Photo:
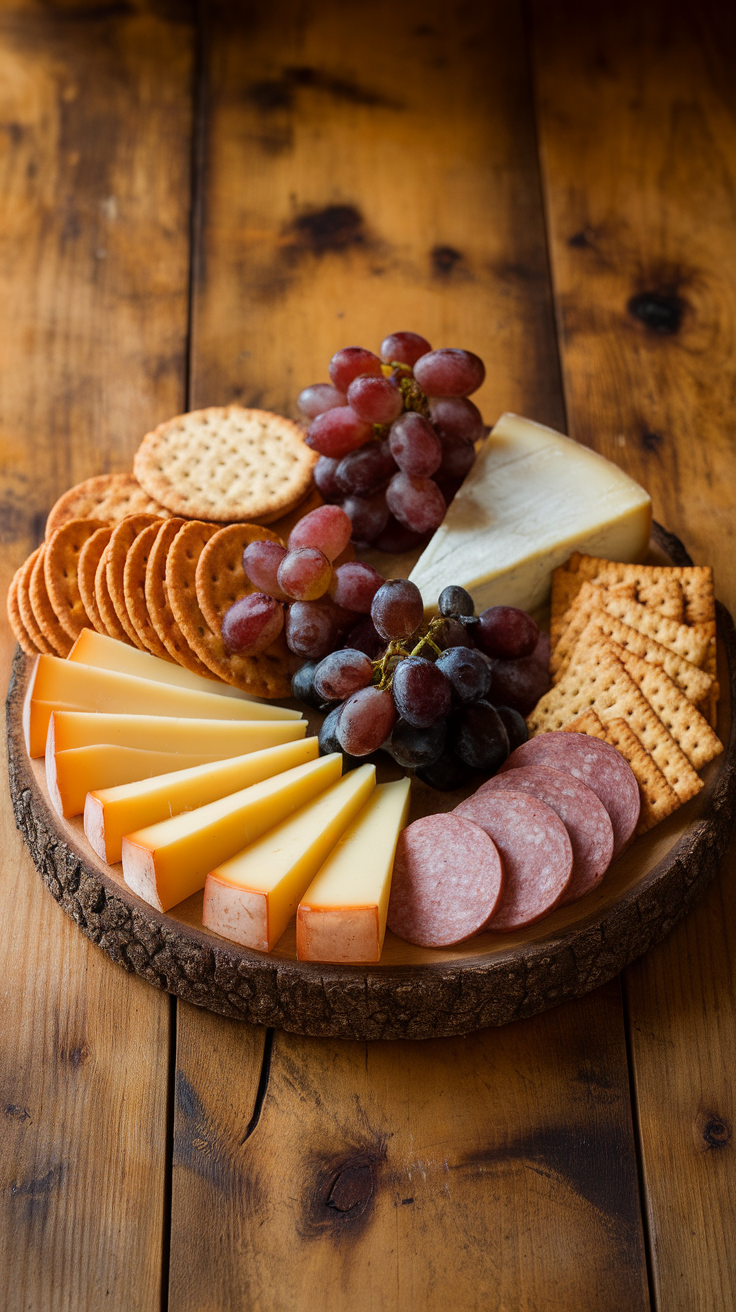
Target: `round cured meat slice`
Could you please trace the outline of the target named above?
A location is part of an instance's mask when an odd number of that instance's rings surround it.
[[[558,731],[540,734],[518,747],[507,759],[499,773],[532,765],[543,765],[565,771],[592,789],[607,810],[612,823],[614,839],[613,859],[620,853],[635,831],[639,819],[640,805],[639,787],[629,764],[619,752],[609,743],[586,734]]]
[[[492,839],[501,854],[505,873],[505,886],[498,908],[485,927],[492,931],[510,932],[532,924],[546,915],[559,903],[570,881],[573,864],[573,854],[568,832],[554,810],[528,793],[499,790],[475,795],[460,804],[454,813],[480,826]]]
[[[398,937],[423,947],[448,947],[478,934],[497,907],[504,883],[503,866],[496,846],[482,828],[453,814],[436,814],[416,820],[402,832],[397,847],[388,913],[388,926]]]
[[[569,834],[573,853],[573,868],[572,877],[561,901],[567,903],[575,901],[593,889],[602,879],[611,862],[613,850],[613,831],[608,812],[592,789],[564,771],[538,765],[516,769],[494,777],[483,784],[479,790],[480,795],[508,790],[529,792],[554,810],[563,822]]]

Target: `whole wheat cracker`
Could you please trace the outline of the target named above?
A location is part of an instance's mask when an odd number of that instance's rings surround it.
[[[211,525],[194,523],[184,525],[174,540],[167,556],[166,581],[173,612],[184,635],[193,649],[214,674],[246,692],[264,698],[288,697],[291,692],[291,676],[300,662],[288,651],[283,634],[263,652],[250,656],[229,652],[223,642],[220,631],[211,630],[197,601],[196,578],[198,564],[206,544],[213,537]]]
[[[146,605],[154,631],[174,661],[192,672],[211,678],[211,671],[196,655],[185,638],[173,614],[166,584],[166,565],[168,552],[177,534],[187,521],[178,517],[169,519],[161,528],[150,548],[146,569],[145,590]]]
[[[62,627],[72,639],[76,639],[84,628],[92,626],[80,592],[78,580],[79,557],[84,546],[89,539],[102,525],[99,520],[90,518],[69,520],[58,528],[46,542],[44,554],[44,574],[49,600]]]
[[[243,552],[253,541],[268,540],[283,546],[283,539],[273,529],[249,524],[233,524],[220,529],[211,535],[201,551],[196,570],[196,596],[206,622],[212,632],[219,633],[225,611],[238,599],[256,590],[249,580],[243,565]]]
[[[124,589],[124,574],[126,557],[138,534],[150,526],[160,525],[160,521],[153,515],[142,513],[127,517],[114,527],[105,555],[107,592],[113,606],[117,620],[124,630],[130,642],[141,650],[146,650],[145,644],[138,635],[127,610]]]
[[[28,588],[29,601],[39,629],[58,656],[66,657],[71,649],[72,641],[60,624],[51,604],[46,587],[44,568],[45,544],[34,563]]]
[[[98,612],[108,635],[128,645],[132,645],[126,631],[118,619],[109,591],[107,581],[107,562],[110,543],[109,541],[102,554],[96,571],[94,589]]]
[[[723,751],[723,745],[707,722],[662,668],[649,664],[630,651],[612,644],[616,655],[655,711],[662,722],[696,769],[700,769]]]
[[[37,654],[40,650],[33,641],[24,624],[20,611],[18,600],[18,587],[25,564],[21,564],[16,571],[9,587],[7,599],[7,611],[10,624],[17,641],[23,652],[30,655]]]
[[[578,649],[598,640],[601,634],[651,664],[661,667],[673,680],[693,705],[697,705],[708,693],[712,683],[712,676],[657,642],[620,621],[602,609],[592,609],[588,614],[588,622],[585,628],[579,633],[571,650],[566,653],[564,661],[553,676],[553,682],[558,681],[561,675],[571,662],[575,660]],[[558,645],[556,657],[567,640],[568,628]]]
[[[299,424],[269,412],[232,405],[196,411],[173,418],[145,436],[134,460],[134,473],[144,488],[177,515],[205,521],[270,523],[297,507],[309,490],[317,454],[307,447]]]
[[[137,535],[129,550],[125,560],[123,582],[125,604],[127,613],[138,637],[148,651],[162,659],[171,661],[172,657],[153,627],[146,603],[145,592],[146,572],[150,551],[161,528],[160,522],[156,521]]]
[[[69,520],[79,518],[95,518],[106,523],[115,523],[132,513],[150,513],[162,518],[168,517],[170,512],[147,493],[131,473],[115,473],[95,476],[69,489],[59,498],[50,511],[46,525],[47,541],[58,528]]]
[[[85,610],[95,630],[107,636],[107,630],[99,611],[95,594],[95,580],[98,566],[112,533],[112,526],[104,526],[91,535],[84,545],[79,555],[77,577],[80,594]]]
[[[636,831],[637,835],[646,832],[679,807],[681,803],[677,795],[629,725],[622,719],[613,719],[603,723],[594,710],[590,710],[564,728],[569,732],[580,732],[603,739],[618,750],[630,766],[639,786],[641,805],[640,816]]]

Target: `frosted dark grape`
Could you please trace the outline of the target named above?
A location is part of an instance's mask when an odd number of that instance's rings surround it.
[[[467,396],[481,386],[485,377],[485,366],[478,356],[468,351],[454,348],[443,348],[431,352],[421,357],[414,366],[414,377],[421,388],[429,397],[460,397]]]
[[[306,444],[321,455],[338,458],[359,447],[372,437],[372,426],[361,420],[348,405],[331,409],[319,415],[312,423],[305,438]]]
[[[497,712],[502,721],[507,732],[511,752],[528,740],[528,730],[524,717],[516,710],[507,706],[496,706]]]
[[[441,439],[442,459],[436,475],[438,479],[456,480],[460,482],[464,479],[476,460],[475,447],[459,439]]]
[[[321,455],[313,470],[313,478],[318,491],[325,501],[333,503],[343,500],[344,491],[336,482],[336,473],[341,461],[337,459]]]
[[[297,406],[301,414],[308,419],[313,419],[330,409],[348,404],[345,393],[340,391],[331,384],[327,383],[318,383],[310,386],[302,390],[297,400]]]
[[[404,579],[389,579],[381,586],[375,595],[371,607],[371,618],[379,634],[387,640],[409,638],[421,624],[424,610],[421,593],[414,583]]]
[[[449,619],[442,627],[438,629],[434,637],[435,644],[443,650],[459,647],[467,647],[473,649],[476,645],[472,636],[474,626],[466,626],[456,619]]]
[[[362,764],[360,759],[345,753],[337,737],[337,724],[342,708],[341,703],[326,715],[318,734],[318,742],[320,754],[325,755],[340,752],[343,757],[343,770],[346,771]]]
[[[313,547],[303,547],[286,553],[278,568],[277,577],[278,585],[287,596],[295,600],[308,601],[316,600],[324,595],[332,579],[332,565],[323,552]]]
[[[288,648],[297,655],[316,661],[320,660],[338,645],[342,626],[342,614],[329,598],[322,598],[316,601],[296,601],[288,607],[285,623],[285,634]]]
[[[524,611],[516,607],[500,605],[488,608],[480,614],[477,628],[476,639],[481,648],[491,657],[506,660],[514,660],[531,655],[537,644],[539,637],[539,630],[534,620]]]
[[[441,593],[438,600],[438,607],[440,615],[444,617],[472,617],[475,613],[475,605],[472,597],[465,589],[458,585],[448,585]]]
[[[454,754],[472,769],[482,770],[490,774],[494,773],[507,758],[510,750],[507,731],[495,708],[487,702],[479,701],[462,707],[454,715],[449,726],[449,743]]]
[[[518,660],[495,660],[493,667],[492,685],[489,698],[493,703],[510,707],[525,717],[529,715],[538,701],[551,688],[551,680],[545,667],[535,660],[534,654]]]
[[[338,605],[348,610],[361,614],[369,615],[373,599],[378,589],[386,580],[370,564],[354,561],[344,563],[335,570],[330,590],[331,597]]]
[[[364,615],[348,630],[345,636],[345,646],[364,652],[372,660],[376,660],[383,656],[386,648],[386,641],[378,633],[369,615]]]
[[[413,726],[403,719],[399,719],[392,730],[390,752],[396,762],[404,769],[416,769],[434,764],[443,753],[446,737],[446,727],[444,722],[429,728],[420,729]]]
[[[416,728],[428,728],[445,720],[451,709],[451,685],[439,666],[439,661],[435,664],[420,656],[413,656],[399,662],[394,672],[392,689],[397,710],[404,720]]]
[[[431,478],[413,478],[400,471],[391,480],[386,491],[386,502],[391,513],[408,528],[415,532],[423,534],[434,530],[442,523],[446,510],[446,503],[436,483]]]
[[[344,348],[336,352],[331,359],[328,371],[331,381],[336,388],[346,393],[352,381],[361,374],[382,375],[381,360],[372,352],[362,347],[354,346]]]
[[[389,334],[383,341],[380,348],[380,355],[382,360],[387,363],[399,362],[412,367],[421,356],[431,351],[430,343],[416,333],[405,331]]]
[[[389,513],[383,492],[369,497],[352,496],[345,499],[342,504],[342,508],[351,520],[353,540],[357,543],[372,544],[388,523]]]
[[[343,701],[359,689],[367,686],[371,683],[373,675],[372,663],[368,656],[355,649],[343,648],[326,656],[318,665],[314,674],[314,688],[324,701]]]
[[[402,472],[414,477],[430,477],[439,468],[442,461],[442,446],[431,425],[417,412],[408,411],[393,423],[389,436],[389,446],[392,457]]]
[[[339,462],[334,475],[334,482],[341,489],[341,498],[349,495],[370,496],[385,486],[397,470],[397,466],[387,441],[370,441],[357,450],[350,453]]]
[[[373,541],[373,545],[378,549],[386,553],[399,554],[412,550],[426,541],[429,534],[415,532],[399,522],[394,516],[389,514],[387,509],[387,522],[382,530]]]
[[[342,508],[334,505],[326,505],[317,508],[304,516],[296,524],[289,535],[288,546],[290,552],[304,547],[317,548],[331,561],[341,554],[350,540],[352,529],[351,521]]]
[[[472,444],[484,436],[485,428],[481,413],[475,404],[465,397],[430,397],[429,402],[429,417],[433,427],[441,439],[460,441]]]
[[[444,674],[452,688],[453,700],[457,703],[467,703],[481,700],[486,697],[491,687],[492,667],[490,660],[480,651],[461,646],[457,646],[445,650],[437,659],[436,666]]]
[[[390,378],[361,375],[353,380],[348,389],[347,397],[349,405],[360,419],[372,424],[390,424],[400,415],[403,407],[403,396],[396,383]]]
[[[390,690],[373,687],[366,687],[355,693],[344,703],[337,722],[337,736],[343,750],[359,757],[368,755],[379,748],[389,736],[397,717],[394,701]]]
[[[230,652],[248,655],[255,655],[266,649],[278,637],[284,626],[284,608],[282,604],[263,592],[255,592],[237,600],[225,613],[222,623],[222,638],[224,644]]]
[[[249,544],[244,550],[242,559],[244,570],[250,582],[256,589],[265,593],[278,600],[287,600],[287,596],[278,583],[277,575],[279,566],[286,555],[286,550],[277,542],[266,540],[258,540]]]
[[[293,696],[308,706],[314,709],[320,709],[324,703],[324,698],[320,697],[314,687],[313,677],[318,664],[314,662],[304,662],[292,677],[291,687]]]
[[[416,776],[424,783],[438,791],[452,791],[464,787],[469,781],[472,776],[472,771],[466,764],[458,759],[451,751],[446,749],[436,762],[431,765],[416,769]]]

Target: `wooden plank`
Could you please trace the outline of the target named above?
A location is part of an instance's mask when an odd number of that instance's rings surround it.
[[[126,6],[6,4],[0,17],[0,127],[5,203],[0,252],[3,472],[0,484],[1,587],[41,535],[47,507],[70,483],[104,470],[126,468],[145,428],[183,406],[187,317],[192,35],[185,13],[142,2]],[[123,1309],[149,1312],[160,1305],[164,1221],[169,1029],[169,999],[120,969],[83,937],[47,894],[17,834],[8,799],[1,808],[3,942],[1,952],[3,1039],[0,1049],[1,1137],[0,1303],[4,1309]],[[12,653],[10,631],[3,626],[0,658],[6,682]]]
[[[613,986],[544,1018],[457,1041],[365,1045],[307,1040],[277,1033],[259,1122],[249,1135],[254,1100],[254,1032],[183,1007],[178,1031],[177,1078],[185,1092],[177,1107],[172,1187],[171,1312],[248,1307],[271,1310],[461,1306],[643,1308],[648,1306],[619,991]],[[237,399],[292,412],[300,386],[325,377],[329,355],[353,341],[376,347],[385,333],[401,326],[423,332],[438,345],[465,345],[484,355],[490,370],[480,401],[489,422],[506,407],[562,424],[526,57],[516,4],[470,7],[448,24],[440,3],[404,5],[399,20],[386,0],[349,7],[281,0],[239,27],[228,8],[211,9],[200,252],[194,302],[192,390],[195,405]]]
[[[736,45],[736,14],[722,4],[624,4],[595,10],[574,0],[553,9],[540,3],[533,8],[540,135],[570,432],[620,462],[652,491],[656,516],[683,539],[697,562],[714,564],[717,593],[733,612],[736,601],[736,563],[733,326],[736,310],[736,252],[732,237],[736,218],[736,94],[732,74]],[[736,1237],[731,1137],[734,1115],[732,1068],[736,1039],[733,878],[736,856],[732,848],[720,880],[677,932],[628,972],[627,993],[655,1287],[660,1307],[690,1312],[736,1305],[736,1275],[731,1257]]]

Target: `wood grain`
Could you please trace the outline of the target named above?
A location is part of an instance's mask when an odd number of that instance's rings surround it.
[[[540,137],[570,433],[620,462],[651,490],[656,513],[679,532],[697,563],[713,563],[717,593],[733,611],[736,601],[736,449],[733,442],[734,340],[736,333],[736,161],[734,59],[736,52],[736,15],[720,3],[623,5],[594,10],[576,0],[553,7],[537,4],[533,8]],[[660,1307],[695,1312],[736,1305],[733,1147],[733,1054],[736,1047],[734,879],[736,854],[732,848],[721,878],[678,931],[628,972],[626,987],[655,1289]]]
[[[187,296],[191,33],[184,13],[154,5],[36,4],[6,4],[0,16],[0,143],[5,201],[2,226],[0,347],[3,375],[0,499],[0,588],[41,535],[48,506],[71,483],[102,470],[125,468],[145,427],[180,407],[183,396]],[[0,1223],[0,1304],[8,1312],[102,1308],[149,1311],[159,1305],[163,1246],[169,1027],[169,1001],[112,964],[61,914],[39,881],[14,825],[3,765],[0,841],[4,858],[0,910],[5,930],[1,951],[3,1034],[0,1050],[2,1219]],[[3,627],[0,663],[5,682],[11,669],[11,634]]]

